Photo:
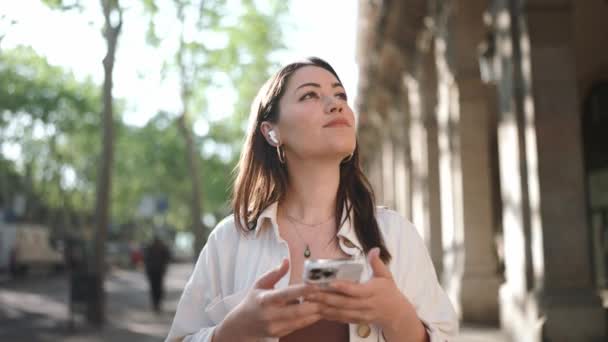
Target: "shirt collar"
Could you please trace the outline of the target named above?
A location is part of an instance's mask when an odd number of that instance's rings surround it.
[[[342,247],[348,249],[352,252],[356,252],[352,249],[356,249],[360,252],[364,252],[353,225],[354,220],[353,209],[351,208],[349,217],[347,217],[348,212],[347,207],[351,205],[348,202],[343,210],[343,214],[341,220],[342,224],[338,231],[337,236],[341,238]],[[346,252],[352,255],[354,253]]]
[[[267,208],[262,211],[257,220],[255,230],[255,237],[258,237],[260,233],[265,227],[269,220],[271,225],[278,240],[280,236],[278,229],[277,216],[278,206],[278,202],[274,202],[267,207]]]
[[[342,239],[344,246],[348,249],[357,248],[359,251],[363,251],[363,249],[352,224],[353,220],[353,212],[351,208],[350,217],[346,218],[348,211],[346,206],[343,211],[341,222],[343,222],[338,231],[337,236]],[[258,237],[261,231],[267,227],[269,223],[274,232],[275,236],[278,240],[281,240],[278,228],[277,218],[278,202],[274,202],[265,209],[261,213],[257,220],[255,231],[255,236]]]

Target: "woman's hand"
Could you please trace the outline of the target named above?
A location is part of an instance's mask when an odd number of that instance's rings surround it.
[[[256,341],[260,339],[269,337],[280,338],[294,331],[310,325],[321,319],[320,310],[320,304],[308,302],[300,303],[299,299],[319,291],[315,286],[303,284],[292,285],[283,289],[274,289],[275,284],[286,274],[289,268],[289,262],[285,259],[279,267],[265,274],[255,283],[254,287],[240,304],[231,311],[216,329],[213,338],[213,342],[232,341]]]
[[[359,284],[346,281],[334,281],[329,285],[333,291],[321,291],[312,293],[306,297],[307,301],[322,304],[321,313],[323,319],[355,324],[374,324],[379,326],[389,341],[425,341],[426,333],[412,305],[400,291],[395,282],[390,271],[380,258],[378,248],[373,248],[368,255],[369,262],[373,271],[373,277],[365,283]]]

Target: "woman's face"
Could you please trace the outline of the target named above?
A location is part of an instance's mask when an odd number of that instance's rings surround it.
[[[306,66],[299,69],[291,75],[282,98],[279,102],[279,121],[274,127],[285,150],[287,157],[294,156],[299,159],[342,160],[354,151],[356,142],[356,131],[354,115],[347,103],[347,96],[344,88],[332,73],[320,67],[314,66]]]

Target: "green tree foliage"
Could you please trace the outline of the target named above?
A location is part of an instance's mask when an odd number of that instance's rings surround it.
[[[176,51],[175,59],[166,61],[165,73],[179,69],[180,55],[186,61],[184,74],[186,85],[190,87],[187,106],[191,111],[190,123],[200,119],[207,121],[211,126],[209,134],[216,142],[229,144],[237,150],[236,155],[240,146],[245,121],[249,113],[249,107],[258,89],[277,66],[271,55],[284,47],[281,26],[281,22],[288,9],[288,1],[272,0],[263,2],[248,0],[233,1],[217,0],[144,0],[145,7],[150,15],[150,25],[148,31],[148,41],[153,45],[159,46],[163,41],[181,39],[164,33],[158,33],[159,29],[155,24],[161,5],[173,4],[177,21],[188,34],[184,41],[183,51]],[[222,113],[210,112],[210,101],[234,99],[228,108],[222,108]],[[211,98],[212,94],[223,94],[222,98]],[[181,6],[185,14],[180,15],[178,10]]]
[[[268,76],[272,64],[270,54],[282,47],[279,20],[286,11],[286,1],[266,1],[266,7],[260,8],[257,2],[246,0],[231,2],[220,0],[179,0],[155,1],[149,0],[144,3],[150,18],[148,41],[157,46],[170,39],[178,39],[179,46],[173,59],[166,61],[165,72],[178,74],[181,86],[182,113],[177,113],[184,140],[189,144],[193,124],[203,119],[211,128],[205,137],[194,137],[194,149],[200,151],[209,146],[224,151],[213,156],[204,156],[199,177],[196,169],[190,169],[190,178],[201,177],[203,182],[201,188],[192,190],[193,206],[191,211],[195,218],[198,214],[198,192],[202,192],[204,213],[225,213],[231,179],[229,171],[234,167],[242,141],[244,122],[249,110],[249,106],[257,90]],[[180,28],[178,36],[159,35],[156,23],[159,14],[168,15],[160,8],[172,8]],[[222,113],[212,113],[212,101],[223,101]],[[183,155],[191,163],[200,163],[201,159],[185,150]],[[231,96],[235,99],[232,103],[226,102]],[[212,97],[212,94],[223,94],[218,97]],[[214,198],[223,198],[219,203]],[[190,185],[196,187],[197,181]]]
[[[179,229],[186,229],[190,223],[189,212],[191,183],[185,159],[186,147],[182,136],[171,114],[160,112],[143,127],[139,128],[125,126],[118,132],[116,150],[115,186],[113,195],[112,212],[124,220],[132,219],[142,197],[146,195],[160,195],[167,196],[170,205],[165,218],[168,224]],[[205,176],[202,180],[204,189],[208,189],[203,200],[204,208],[208,208],[209,212],[224,216],[228,194],[227,185],[229,174],[225,161],[215,154],[199,159],[201,171]],[[209,138],[199,138],[198,145],[202,145]]]
[[[213,214],[217,219],[227,214],[232,170],[240,151],[245,120],[255,93],[275,66],[271,58],[272,53],[282,48],[280,21],[286,10],[286,1],[212,0],[201,1],[141,0],[151,24],[146,38],[153,45],[163,48],[163,43],[180,37],[167,35],[156,23],[162,10],[183,6],[187,9],[185,21],[178,20],[177,11],[173,12],[174,22],[189,32],[185,37],[182,52],[186,67],[184,80],[190,90],[187,99],[188,116],[185,120],[191,129],[197,121],[204,121],[210,128],[205,135],[193,135],[200,175],[203,214]],[[96,178],[101,148],[101,85],[88,80],[77,80],[72,74],[52,65],[29,48],[20,48],[12,50],[0,50],[0,140],[21,146],[22,162],[19,166],[7,160],[0,161],[0,170],[5,170],[6,177],[15,187],[26,188],[31,184],[32,196],[37,198],[42,206],[79,212],[84,217],[90,217],[94,211]],[[164,218],[168,224],[179,229],[187,229],[191,226],[190,209],[192,184],[186,160],[186,144],[176,122],[181,113],[158,112],[144,127],[128,127],[120,119],[123,106],[119,101],[115,120],[115,153],[113,169],[113,183],[110,203],[113,223],[138,221],[137,209],[142,198],[150,194],[161,194],[168,197],[169,208]],[[46,4],[59,9],[81,9],[83,5],[78,1],[44,0]],[[175,75],[179,67],[176,50],[174,57],[165,61],[164,74]],[[229,99],[219,111],[214,102]],[[20,178],[20,182],[11,182],[16,173]],[[86,6],[99,3],[82,1]],[[2,196],[8,199],[12,192]]]
[[[30,48],[19,47],[11,50],[3,50],[0,54],[0,142],[19,146],[21,151],[20,170],[24,178],[19,189],[13,189],[26,194],[31,205],[28,209],[33,210],[42,206],[51,209],[69,208],[73,210],[90,211],[93,199],[92,192],[95,176],[96,155],[99,145],[97,141],[99,118],[99,88],[89,80],[79,81],[70,73],[50,64]]]

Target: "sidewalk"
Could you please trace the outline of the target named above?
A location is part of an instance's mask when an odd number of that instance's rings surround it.
[[[453,342],[511,342],[507,335],[498,328],[496,327],[492,327],[480,326],[476,325],[464,324],[461,328],[460,335]]]
[[[70,342],[124,341],[159,342],[164,341],[174,315],[180,295],[192,269],[193,264],[172,264],[165,282],[167,292],[163,312],[158,315],[151,310],[148,295],[148,287],[142,272],[129,270],[113,270],[106,280],[106,287],[108,303],[107,310],[107,324],[100,330],[86,324],[82,318],[77,322],[74,330],[67,329],[69,313],[67,305],[68,283],[64,276],[35,276],[19,281],[12,281],[0,284],[0,341],[39,342],[61,341]],[[461,334],[453,342],[510,342],[506,335],[496,328],[466,325],[461,330]]]
[[[38,342],[57,341],[75,342],[112,341],[131,341],[154,342],[164,341],[174,315],[178,301],[193,264],[172,264],[165,282],[167,291],[162,314],[157,314],[151,311],[147,285],[143,272],[122,270],[113,270],[106,280],[107,304],[107,322],[103,328],[98,329],[87,324],[81,316],[76,320],[74,329],[69,329],[69,312],[67,303],[68,283],[64,276],[41,276],[5,284],[0,289],[0,341]]]

